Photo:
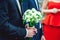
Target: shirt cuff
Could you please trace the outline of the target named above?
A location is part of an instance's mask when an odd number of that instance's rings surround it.
[[[28,37],[28,30],[26,28],[26,36],[24,37]]]

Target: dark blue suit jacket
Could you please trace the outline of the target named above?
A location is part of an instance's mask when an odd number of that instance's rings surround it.
[[[34,8],[38,11],[40,11],[39,8],[40,9],[38,4],[38,9],[37,7],[35,1],[36,0],[24,0],[22,4],[21,3],[22,7],[22,12],[23,14],[26,10]],[[38,32],[32,39],[35,40],[40,40],[42,33],[42,31],[39,27],[39,23],[34,26],[37,28]]]
[[[22,7],[22,13],[24,13],[27,9],[31,9],[34,8],[39,11],[41,10],[39,10],[39,6],[38,4],[38,9],[34,0],[24,0],[22,4],[21,3]]]
[[[26,30],[24,29],[24,25],[22,23],[22,17],[20,13],[19,12],[17,5],[16,0],[0,0],[0,40],[24,40],[25,34],[26,36]]]

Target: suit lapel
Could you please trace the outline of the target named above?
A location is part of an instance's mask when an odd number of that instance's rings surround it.
[[[35,5],[37,10],[39,9],[38,5],[39,6],[37,1],[37,6],[35,0],[31,0],[34,2],[34,6]],[[38,7],[38,8],[37,9],[37,7]]]
[[[18,11],[20,16],[22,16],[22,15],[19,10],[18,5],[16,1],[17,0],[14,0],[15,6],[16,4],[17,11]]]
[[[37,8],[35,1],[36,0],[32,0],[36,8]]]

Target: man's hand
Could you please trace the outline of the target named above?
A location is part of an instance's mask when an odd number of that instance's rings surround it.
[[[27,29],[26,27],[27,33],[26,37],[34,37],[32,36],[36,35],[37,31],[37,29],[33,27],[28,27]]]
[[[44,36],[45,35],[42,35],[41,40],[46,40]]]

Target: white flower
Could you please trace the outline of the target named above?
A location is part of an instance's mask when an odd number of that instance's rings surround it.
[[[42,17],[42,16],[40,12],[33,8],[30,10],[31,9],[26,10],[23,16],[23,20],[27,22],[33,22],[34,20],[34,23],[38,23],[40,19],[41,21]]]

